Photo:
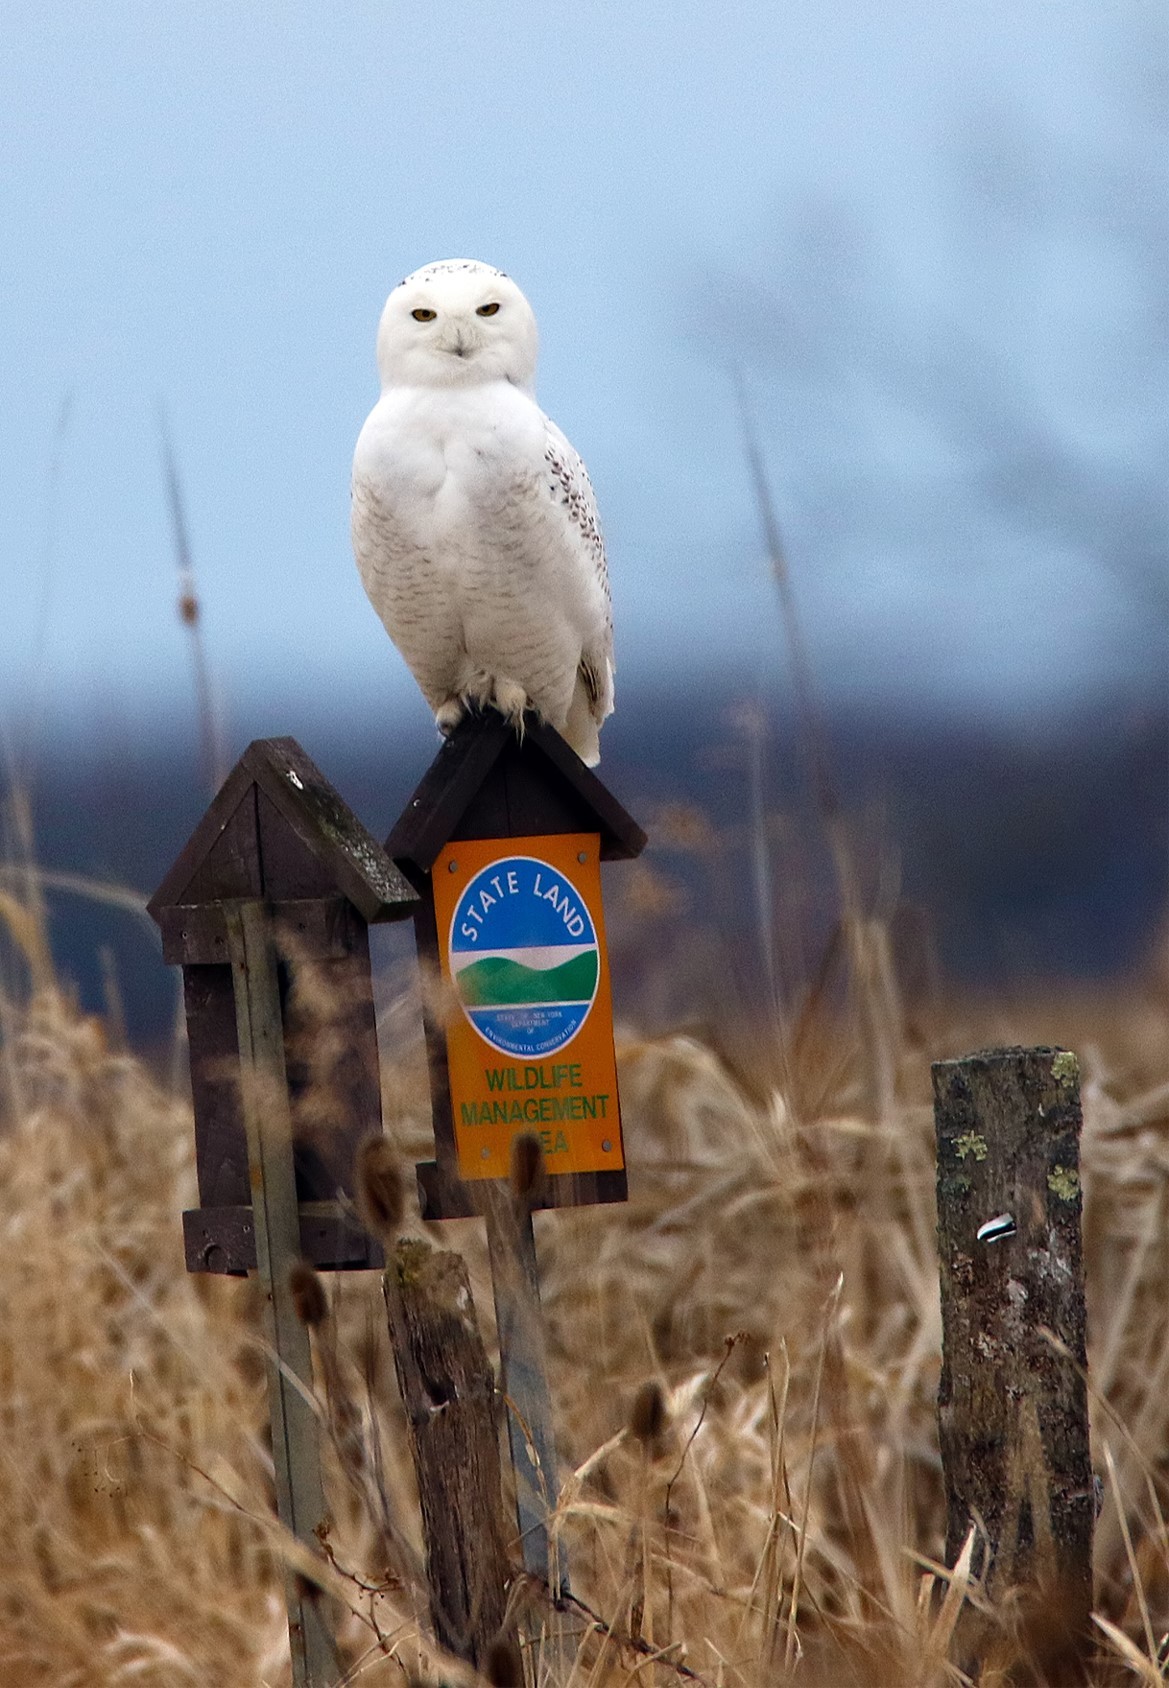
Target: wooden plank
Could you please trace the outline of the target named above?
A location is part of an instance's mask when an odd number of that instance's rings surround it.
[[[421,883],[418,907],[414,916],[415,944],[419,967],[424,976],[422,998],[424,1038],[427,1057],[436,1158],[453,1176],[457,1158],[452,1112],[445,1032],[435,1010],[436,993],[440,979],[440,966],[433,898],[430,887],[429,874],[419,876]]]
[[[600,823],[591,805],[558,773],[526,735],[522,746],[513,733],[504,745],[491,776],[466,809],[452,837],[456,839],[501,838],[575,832],[599,834]]]
[[[187,1272],[247,1277],[248,1272],[256,1270],[257,1264],[252,1208],[250,1204],[184,1210],[182,1216],[185,1264]]]
[[[478,1327],[465,1262],[455,1253],[437,1251],[421,1240],[400,1243],[382,1279],[392,1350],[407,1422],[421,1508],[433,1629],[442,1646],[481,1669],[505,1622],[508,1563],[503,1518],[495,1380]]]
[[[298,954],[323,959],[336,959],[354,952],[366,923],[347,898],[331,894],[307,900],[282,900],[272,905],[286,946],[293,943]],[[198,905],[179,905],[159,910],[157,917],[162,936],[164,961],[169,964],[204,965],[229,964],[226,926],[221,902]]]
[[[593,770],[587,767],[554,729],[530,716],[526,718],[525,743],[539,750],[546,762],[545,779],[549,768],[555,771],[589,812],[591,818],[586,827],[565,828],[564,830],[599,830],[601,837],[601,855],[604,860],[633,859],[640,855],[648,842],[647,835]],[[517,830],[521,834],[529,829],[526,820],[521,818]]]
[[[1085,1376],[1087,1363],[1079,1166],[1080,1107],[1077,1060],[1066,1050],[1039,1048],[989,1050],[934,1065],[939,1245],[944,1349],[938,1407],[947,1514],[947,1556],[953,1565],[973,1521],[982,1537],[976,1564],[997,1604],[1013,1589],[1023,1590],[1022,1613],[1042,1611],[1048,1642],[1059,1647],[1060,1682],[1082,1682],[1090,1653],[1094,1503]],[[984,1656],[991,1638],[976,1614],[969,1612],[957,1638],[962,1669]]]
[[[220,904],[212,903],[199,905],[183,905],[160,908],[153,914],[160,929],[164,962],[170,965],[230,965],[226,929]]]
[[[554,1596],[568,1590],[567,1563],[549,1524],[559,1496],[559,1472],[548,1379],[536,1253],[530,1206],[512,1195],[509,1187],[490,1181],[476,1194],[485,1217],[500,1351],[501,1383],[506,1402],[509,1443],[515,1476],[517,1528],[525,1570],[544,1581]]]
[[[602,859],[628,859],[641,853],[647,836],[617,800],[554,731],[529,713],[522,742],[494,710],[467,717],[447,740],[386,840],[386,850],[402,867],[429,870],[442,847],[453,838],[518,836],[559,831],[600,831]],[[506,772],[496,767],[503,760]]]
[[[327,1524],[322,1488],[316,1416],[294,1379],[312,1391],[312,1362],[308,1330],[296,1313],[288,1275],[299,1254],[300,1236],[292,1147],[292,1126],[285,1067],[276,955],[268,911],[261,902],[244,902],[227,913],[237,1019],[243,1110],[247,1139],[257,1260],[264,1296],[269,1347],[269,1395],[278,1509],[283,1524],[316,1555]],[[287,1568],[285,1577],[294,1688],[326,1688],[334,1682],[339,1668],[320,1589]]]
[[[296,958],[281,967],[286,1057],[292,1103],[298,1193],[301,1200],[332,1200],[340,1191],[353,1198],[356,1193],[354,1168],[358,1149],[368,1136],[381,1134],[382,1122],[377,1037],[366,927],[361,922],[353,935],[353,953],[338,959]]]
[[[376,1033],[366,925],[346,899],[334,897],[323,903],[282,905],[275,911],[277,944],[299,956],[299,965],[279,964],[288,1081],[293,1095],[294,1156],[300,1203],[333,1202],[338,1195],[355,1196],[354,1163],[359,1143],[382,1128]],[[230,965],[186,965],[184,986],[191,1052],[191,1078],[196,1120],[196,1161],[202,1214],[248,1207],[250,1200],[247,1141],[241,1105],[237,1020]],[[245,1235],[236,1219],[188,1220],[187,1257],[192,1270],[236,1271],[256,1265],[249,1223]],[[317,1266],[380,1266],[381,1255],[370,1238],[362,1249],[353,1240],[364,1235],[355,1224],[335,1245],[302,1222],[302,1250]],[[197,911],[200,915],[215,912],[227,946],[227,914],[222,907]],[[301,988],[290,990],[290,980],[299,973]]]
[[[220,836],[236,816],[253,785],[251,775],[237,763],[147,905],[148,910],[157,921],[163,909],[194,900],[187,893],[196,873],[213,850]],[[237,895],[259,895],[258,878],[255,885],[242,889]]]
[[[257,1268],[257,1257],[251,1204],[191,1209],[182,1214],[187,1271],[239,1276]],[[299,1255],[319,1270],[381,1269],[385,1259],[379,1244],[370,1236],[348,1209],[338,1202],[303,1202],[298,1203]]]
[[[407,882],[386,853],[295,740],[288,737],[254,741],[241,760],[255,779],[264,800],[273,804],[292,834],[320,863],[328,890],[337,890],[351,901],[368,923],[403,918],[412,912],[413,894]],[[265,862],[265,894],[274,899],[301,894],[280,884],[280,862]],[[283,849],[287,843],[264,825],[264,841],[275,838]]]
[[[466,807],[487,778],[512,729],[495,711],[489,710],[480,715],[470,715],[449,735],[385,841],[386,852],[407,871],[410,865],[427,874],[440,850],[453,834]]]
[[[217,966],[187,966],[183,972],[184,998],[190,1049],[190,1075],[196,1125],[195,1146],[200,1205],[214,1207],[251,1203],[247,1142],[240,1094],[238,1033],[230,964]]]
[[[626,1170],[619,1170],[586,1174],[544,1175],[538,1195],[530,1202],[534,1211],[623,1202],[628,1201],[628,1183]],[[415,1164],[421,1218],[427,1222],[477,1216],[481,1208],[472,1186],[463,1182],[436,1160]]]
[[[337,895],[339,890],[329,862],[322,854],[319,839],[307,840],[263,789],[258,786],[256,792],[258,836],[265,899],[270,902],[308,901]]]
[[[182,894],[182,900],[192,904],[209,903],[229,899],[249,899],[264,895],[260,861],[254,786],[248,785],[243,791],[236,809],[195,868]]]
[[[369,922],[401,918],[410,913],[411,889],[389,857],[293,738],[255,740],[234,768],[147,906],[156,921],[169,908],[267,896],[275,900],[341,893]],[[268,863],[262,861],[257,794],[280,815],[279,825],[264,817]]]
[[[277,944],[282,954],[322,961],[342,960],[348,956],[361,955],[368,971],[368,946],[367,923],[346,897],[330,895],[326,898],[303,901],[281,899],[272,903]]]

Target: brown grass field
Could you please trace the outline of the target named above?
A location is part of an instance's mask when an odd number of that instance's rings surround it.
[[[564,1487],[560,1517],[577,1592],[609,1629],[579,1628],[561,1670],[545,1650],[544,1679],[585,1684],[930,1685],[963,1680],[945,1660],[958,1605],[981,1594],[941,1565],[944,1524],[935,1415],[940,1343],[928,1061],[993,1043],[1060,1041],[1081,1056],[1094,1457],[1105,1483],[1095,1559],[1101,1683],[1162,1682],[1169,1615],[1169,1537],[1164,1520],[1169,1430],[1169,1015],[1163,974],[1097,993],[1049,991],[1009,1006],[973,999],[907,1012],[885,967],[855,968],[852,988],[734,1042],[709,1031],[646,1038],[620,1027],[618,1052],[632,1196],[627,1206],[538,1216],[537,1229]],[[186,1275],[178,1214],[195,1203],[190,1109],[97,1018],[81,1014],[51,976],[34,900],[9,893],[2,908],[10,953],[0,1025],[0,1681],[35,1688],[285,1685],[289,1668],[255,1285]],[[321,1404],[325,1427],[349,1417],[345,1458],[329,1444],[335,1563],[329,1577],[350,1682],[374,1685],[466,1680],[427,1640],[416,1502],[376,1273],[333,1277],[324,1339],[336,1345],[344,1400]],[[385,1127],[406,1165],[428,1152],[428,1109],[413,995],[407,985],[382,1014]],[[489,1345],[493,1310],[480,1224],[431,1227],[431,1241],[465,1255]],[[983,1683],[1045,1680],[1018,1659],[982,1673]],[[647,1384],[661,1390],[662,1423],[647,1420]]]

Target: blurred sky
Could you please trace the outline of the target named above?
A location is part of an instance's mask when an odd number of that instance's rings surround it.
[[[178,622],[156,408],[164,403],[183,479],[211,662],[238,736],[293,729],[308,709],[422,709],[357,582],[346,527],[353,439],[376,396],[373,335],[385,293],[403,274],[434,257],[473,255],[507,268],[533,299],[543,336],[539,396],[590,462],[609,539],[618,626],[619,696],[643,681],[732,670],[749,684],[781,661],[780,632],[744,460],[731,366],[744,369],[818,674],[833,697],[970,714],[1051,712],[1115,688],[1156,689],[1166,664],[1166,249],[1169,59],[1159,0],[876,0],[533,4],[265,3],[5,3],[0,85],[0,715],[10,728],[75,709],[157,718],[191,709],[188,657]]]

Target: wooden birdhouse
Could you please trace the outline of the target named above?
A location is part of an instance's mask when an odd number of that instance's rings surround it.
[[[386,849],[421,899],[414,915],[418,955],[430,978],[424,993],[424,1021],[431,1074],[436,1159],[416,1167],[424,1219],[457,1218],[477,1213],[482,1181],[507,1178],[515,1137],[534,1137],[542,1150],[543,1176],[532,1206],[554,1207],[626,1200],[627,1189],[614,1058],[610,985],[600,893],[599,862],[637,857],[647,841],[642,829],[553,729],[528,716],[522,738],[494,711],[467,718],[447,740],[386,841]]]
[[[199,1208],[183,1214],[187,1270],[239,1274],[257,1265],[248,1136],[241,1079],[241,1034],[249,1041],[249,1064],[266,1033],[242,999],[263,958],[247,952],[245,926],[272,954],[274,1040],[283,1047],[262,1051],[268,1069],[286,1075],[287,1104],[279,1103],[290,1121],[301,1254],[320,1269],[378,1266],[381,1253],[353,1215],[354,1156],[363,1139],[381,1130],[380,1089],[367,925],[412,915],[418,902],[413,890],[294,739],[253,741],[233,770],[148,906],[162,932],[164,958],[182,966],[195,1123]]]

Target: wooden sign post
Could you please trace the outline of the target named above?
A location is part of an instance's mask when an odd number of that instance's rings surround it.
[[[558,1497],[556,1449],[546,1372],[532,1209],[626,1200],[627,1189],[613,1048],[610,985],[600,894],[600,861],[636,857],[647,842],[640,828],[555,732],[529,716],[523,738],[491,711],[465,720],[447,741],[385,843],[387,850],[420,896],[414,923],[420,959],[441,986],[424,1011],[435,1133],[435,1159],[416,1168],[424,1219],[486,1218],[523,1566],[558,1595],[568,1580],[548,1524]],[[539,1180],[508,1177],[518,1146],[521,1161],[538,1144]]]
[[[272,1437],[279,1518],[316,1555],[328,1525],[322,1490],[316,1417],[305,1395],[313,1383],[309,1334],[294,1310],[288,1274],[300,1257],[325,1270],[380,1266],[382,1252],[353,1217],[354,1157],[361,1140],[381,1129],[380,1092],[366,925],[412,914],[417,899],[390,860],[292,739],[254,742],[238,762],[148,907],[162,930],[165,959],[182,964],[189,1040],[200,1207],[183,1215],[188,1270],[240,1275],[257,1268],[264,1289]],[[336,1680],[337,1662],[319,1589],[289,1568],[286,1585],[294,1688],[325,1688]]]

